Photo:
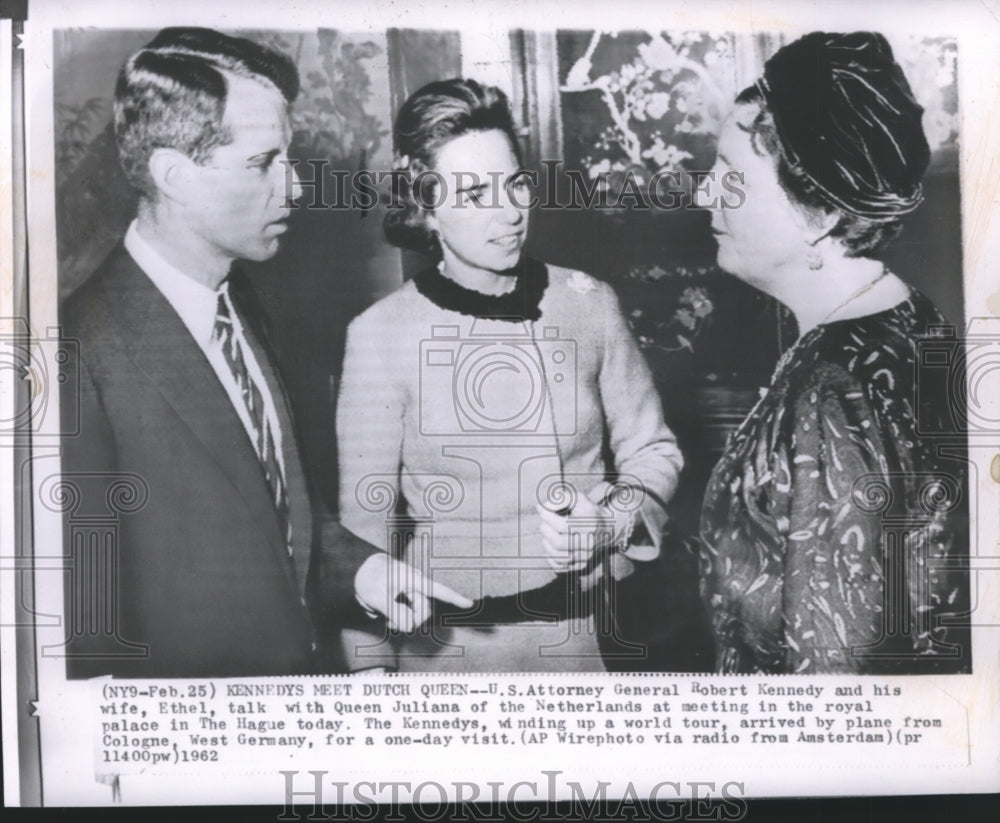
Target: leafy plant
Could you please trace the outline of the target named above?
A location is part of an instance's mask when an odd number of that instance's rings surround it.
[[[64,103],[57,103],[55,107],[57,138],[55,144],[57,186],[61,184],[71,176],[87,152],[92,136],[92,131],[106,104],[102,98],[92,97],[82,103],[75,105]]]
[[[364,63],[382,52],[381,48],[373,42],[356,43],[344,40],[338,32],[330,29],[318,29],[321,70],[309,71],[304,78],[303,93],[293,113],[294,149],[297,156],[304,158],[327,158],[344,163],[349,161],[363,167],[369,157],[377,151],[388,132],[377,117],[367,112],[365,107],[372,95],[371,78]]]
[[[708,289],[698,282],[713,270],[708,267],[696,267],[674,266],[669,269],[659,265],[633,267],[620,284],[626,300],[633,306],[628,313],[628,321],[642,348],[668,352],[694,351],[694,341],[710,323],[714,308]],[[674,312],[668,315],[663,308],[671,306]]]

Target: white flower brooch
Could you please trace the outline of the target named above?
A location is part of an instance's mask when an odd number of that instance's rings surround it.
[[[567,279],[567,285],[573,291],[579,294],[584,295],[597,290],[597,286],[596,282],[580,271],[574,271]]]

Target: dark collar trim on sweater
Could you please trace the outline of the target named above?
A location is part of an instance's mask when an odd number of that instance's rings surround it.
[[[414,279],[415,286],[421,294],[441,308],[470,316],[514,322],[535,321],[541,317],[540,302],[548,285],[548,272],[544,263],[525,258],[516,268],[516,283],[513,291],[500,295],[489,295],[462,286],[442,274],[437,267],[430,267],[420,272]]]

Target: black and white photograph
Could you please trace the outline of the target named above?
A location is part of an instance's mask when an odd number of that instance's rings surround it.
[[[937,4],[882,1],[817,12],[811,3],[761,3],[757,16],[724,3],[627,3],[621,11],[481,2],[443,15],[434,2],[335,12],[319,3],[233,12],[106,3],[89,19],[59,3],[32,3],[26,20],[3,20],[11,61],[1,80],[14,137],[3,161],[14,181],[4,213],[12,233],[3,452],[16,528],[4,533],[4,693],[4,763],[19,766],[4,787],[25,806],[204,802],[389,803],[378,780],[413,781],[390,801],[475,801],[633,799],[679,804],[706,797],[737,819],[748,796],[930,792],[965,769],[968,791],[997,790],[988,765],[998,752],[996,696],[998,413],[994,187],[989,176],[991,33],[1000,25],[979,3],[958,3],[947,26]]]

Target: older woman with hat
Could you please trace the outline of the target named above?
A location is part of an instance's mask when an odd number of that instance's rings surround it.
[[[881,261],[884,251],[922,199],[922,178],[930,160],[919,107],[884,37],[871,33],[834,34],[815,32],[784,47],[768,61],[760,81],[741,93],[719,136],[716,180],[729,173],[741,176],[742,203],[723,202],[711,215],[720,267],[784,303],[794,314],[800,336],[778,362],[769,388],[733,436],[707,487],[702,513],[703,593],[712,616],[720,671],[782,673],[955,671],[969,664],[954,627],[967,601],[967,582],[948,569],[966,548],[963,461],[938,454],[937,444],[921,436],[918,419],[931,426],[948,411],[941,399],[916,396],[914,341],[945,321],[933,305]]]

